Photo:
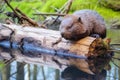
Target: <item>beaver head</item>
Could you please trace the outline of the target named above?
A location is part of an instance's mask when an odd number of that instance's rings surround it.
[[[75,15],[66,15],[62,21],[60,25],[60,28],[59,29],[61,33],[61,36],[65,38],[65,39],[72,40],[77,40],[87,36],[88,34],[85,27],[84,26],[83,22],[82,22],[81,18]]]

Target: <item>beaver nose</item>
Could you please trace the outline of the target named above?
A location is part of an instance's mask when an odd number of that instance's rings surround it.
[[[61,36],[64,37],[64,33],[61,33]]]

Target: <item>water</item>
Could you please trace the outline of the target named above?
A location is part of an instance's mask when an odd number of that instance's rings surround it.
[[[113,62],[111,62],[111,70],[107,72],[107,79],[106,80],[120,80],[120,60],[113,59],[114,63],[117,65],[116,67],[113,63]],[[108,32],[107,31],[108,35],[106,35],[111,38],[111,44],[120,44],[120,30],[119,29],[109,29],[109,30],[107,30]],[[117,51],[117,52],[116,51],[114,57],[120,58],[120,51]],[[119,50],[120,49],[120,45],[115,45],[113,46],[114,49]],[[117,66],[118,66],[118,67]]]
[[[100,80],[105,80],[106,77],[106,80],[120,80],[120,68],[116,67],[119,66],[120,66],[120,60],[114,59],[113,60],[116,65],[114,65],[112,61],[110,64],[111,66],[111,70],[107,71],[107,75],[106,76],[106,71],[104,71],[101,73],[102,75],[95,77],[97,76],[92,76],[88,74],[87,75],[84,73],[79,71],[79,70],[72,68],[70,68],[65,71],[64,70],[64,75],[63,72],[61,73],[62,72],[58,70],[50,67],[48,66],[44,66],[31,64],[19,63],[15,61],[11,62],[13,63],[7,64],[7,67],[3,68],[1,71],[0,80],[59,80],[61,79],[61,75],[63,76],[65,75],[70,76],[75,76],[74,79],[65,79],[66,80],[88,80],[88,79],[83,78],[79,79],[75,79],[78,75],[79,76],[84,77],[82,76],[89,77],[90,77],[89,80]],[[114,29],[108,29],[107,32],[107,37],[111,38],[111,44],[116,44],[120,43],[120,30]],[[120,58],[120,51],[116,52],[115,51],[115,55],[114,57]],[[113,48],[117,50],[119,50],[120,49],[120,45],[114,45]],[[70,74],[66,74],[65,72],[68,72],[69,69],[73,71],[69,71]],[[75,74],[77,73],[77,76]],[[90,79],[91,78],[93,79]]]

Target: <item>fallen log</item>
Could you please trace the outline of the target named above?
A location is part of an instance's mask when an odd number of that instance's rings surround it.
[[[87,37],[82,39],[78,41],[72,41],[66,40],[62,38],[59,31],[56,31],[39,28],[27,27],[23,27],[18,25],[14,25],[0,24],[0,56],[5,59],[8,59],[15,58],[15,60],[21,62],[37,64],[46,65],[60,69],[63,69],[67,67],[68,66],[74,66],[88,73],[92,74],[100,72],[103,69],[108,65],[111,58],[111,52],[107,50],[108,46],[109,46],[108,44],[106,45],[104,41],[100,38]]]

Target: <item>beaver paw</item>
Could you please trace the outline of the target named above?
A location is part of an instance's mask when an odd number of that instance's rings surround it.
[[[100,38],[100,35],[98,34],[92,34],[89,36],[96,38]]]

